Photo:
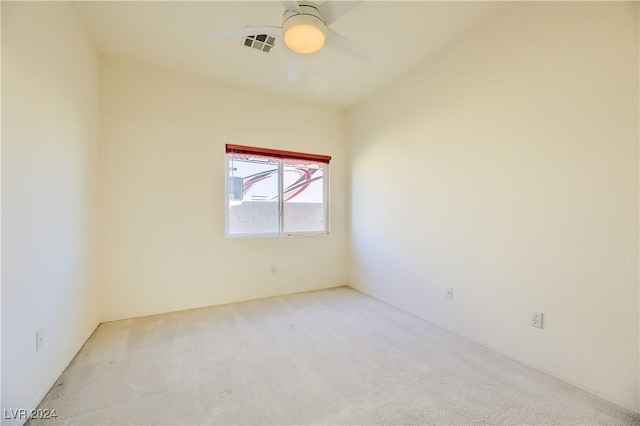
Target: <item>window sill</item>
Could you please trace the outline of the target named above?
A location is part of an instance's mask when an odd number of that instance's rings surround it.
[[[316,237],[320,236],[329,235],[329,231],[322,231],[320,232],[293,232],[289,233],[257,234],[226,234],[225,237],[227,239],[251,239],[274,238],[284,238],[307,237]]]

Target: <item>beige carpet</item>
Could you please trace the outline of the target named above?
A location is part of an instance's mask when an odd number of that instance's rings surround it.
[[[273,298],[102,324],[46,396],[39,408],[56,409],[58,417],[55,421],[33,421],[29,424],[407,424],[640,424],[639,416],[353,290],[342,288]]]

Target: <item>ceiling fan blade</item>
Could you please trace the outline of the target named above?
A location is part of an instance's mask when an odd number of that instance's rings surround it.
[[[317,8],[320,12],[324,20],[326,25],[330,25],[342,16],[348,12],[352,9],[362,4],[362,1],[325,1],[325,2],[317,6]]]
[[[298,77],[299,77],[303,62],[303,57],[299,54],[291,54],[290,57],[287,75],[287,81],[292,82],[297,81]]]
[[[330,28],[327,27],[327,37],[325,45],[330,48],[355,57],[369,63],[374,63],[374,57],[366,50]]]
[[[292,10],[302,14],[302,11],[297,1],[292,1],[282,0],[284,1],[279,1],[286,10]]]
[[[252,35],[261,34],[272,34],[280,36],[282,32],[282,28],[274,26],[259,26],[253,27],[250,26],[242,28],[228,30],[214,31],[210,33],[211,37],[214,39],[221,39],[235,37],[244,37]]]

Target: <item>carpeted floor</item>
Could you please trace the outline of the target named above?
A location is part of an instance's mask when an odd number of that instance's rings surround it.
[[[107,323],[100,326],[41,403],[40,408],[55,409],[58,416],[54,421],[32,420],[30,424],[416,424],[640,424],[639,416],[351,289],[339,288]]]

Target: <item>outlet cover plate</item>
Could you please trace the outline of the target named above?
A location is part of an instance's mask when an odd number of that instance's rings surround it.
[[[542,312],[531,310],[530,313],[530,325],[537,328],[542,328],[542,322],[543,316]]]
[[[446,287],[445,290],[445,298],[449,299],[453,299],[453,288],[449,287]]]
[[[39,329],[36,333],[36,351],[40,351],[42,349],[43,345],[43,329]]]

